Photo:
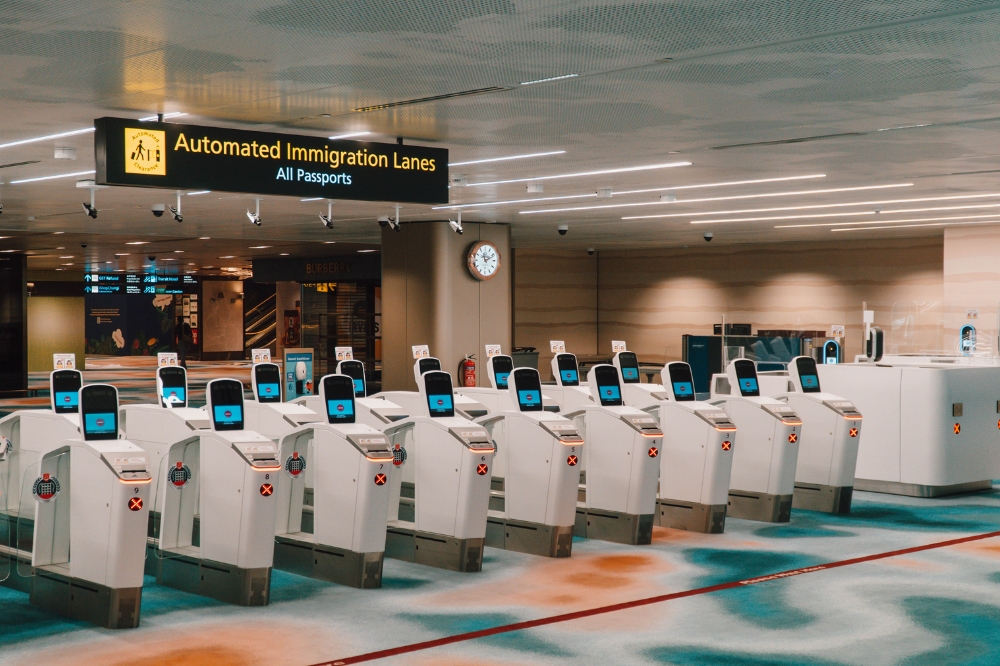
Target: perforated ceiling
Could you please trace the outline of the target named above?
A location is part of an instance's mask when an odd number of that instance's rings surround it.
[[[511,222],[517,246],[622,247],[699,243],[707,212],[720,211],[719,219],[780,215],[724,211],[866,202],[853,217],[712,224],[718,243],[941,234],[940,217],[990,214],[991,210],[893,213],[948,203],[882,204],[878,201],[1000,193],[996,175],[1000,165],[1000,2],[958,0],[805,2],[800,0],[630,2],[479,0],[302,0],[252,2],[0,0],[0,143],[88,126],[98,116],[185,112],[190,122],[327,134],[364,130],[387,142],[396,137],[451,148],[453,162],[561,150],[560,155],[455,167],[451,174],[469,184],[451,190],[453,204],[575,196],[580,198],[470,207],[463,219]],[[270,197],[262,202],[266,225],[252,228],[242,215],[251,197],[213,193],[185,199],[184,225],[153,219],[147,207],[171,199],[167,192],[111,189],[98,192],[99,221],[82,215],[81,193],[70,179],[0,186],[5,236],[65,231],[93,238],[84,257],[112,262],[126,233],[170,238],[212,236],[196,268],[223,252],[244,258],[278,249],[249,247],[292,242],[297,253],[327,241],[378,242],[377,216],[391,211],[388,204],[336,203],[334,232],[321,228],[316,203]],[[85,136],[0,149],[0,181],[93,169],[92,138]],[[689,167],[541,181],[545,192],[526,193],[526,182],[481,186],[475,184],[681,160],[694,163]],[[908,188],[691,202],[700,199],[905,183]],[[817,174],[820,179],[670,191],[671,187]],[[895,219],[919,220],[899,229],[832,232],[875,214],[882,228]],[[405,205],[403,220],[454,218],[455,211]],[[497,92],[454,97],[366,112],[355,109],[484,89]],[[523,214],[527,211],[628,203],[650,206]],[[76,161],[54,160],[55,146],[77,147]],[[4,247],[32,247],[33,236],[0,240]],[[623,217],[661,213],[680,216],[622,221]],[[843,221],[841,226],[773,227]],[[994,218],[978,217],[946,222],[983,223]],[[566,238],[554,233],[560,223],[572,227]],[[607,187],[617,193],[609,200],[594,195]],[[802,210],[814,215],[843,209]]]

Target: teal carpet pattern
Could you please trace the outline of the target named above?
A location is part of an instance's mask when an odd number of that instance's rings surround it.
[[[1000,486],[993,492],[930,500],[856,492],[853,513],[845,517],[793,510],[791,524],[774,525],[729,518],[724,535],[706,535],[656,528],[652,546],[627,546],[576,538],[571,559],[553,560],[487,548],[482,573],[460,574],[387,559],[382,590],[354,590],[275,571],[270,607],[238,608],[159,586],[147,577],[140,629],[115,632],[66,620],[31,607],[26,594],[0,587],[0,664],[95,665],[310,665],[374,651],[502,625],[1000,530]],[[709,593],[442,646],[373,662],[454,666],[615,664],[697,666],[738,665],[983,665],[1000,663],[1000,539],[996,537]]]

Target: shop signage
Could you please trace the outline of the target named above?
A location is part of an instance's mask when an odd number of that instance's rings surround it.
[[[302,258],[255,259],[252,264],[254,281],[260,283],[268,283],[284,281],[294,281],[306,283],[322,283],[349,280],[381,280],[381,262],[379,254],[358,254],[330,257]]]
[[[331,140],[319,137],[134,120],[108,117],[95,120],[96,184],[176,189],[191,189],[337,199],[433,204],[448,203],[448,150],[439,148],[343,140]]]

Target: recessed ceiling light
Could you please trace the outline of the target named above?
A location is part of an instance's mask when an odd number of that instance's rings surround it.
[[[324,244],[332,244],[336,243],[336,241],[324,241]]]
[[[995,224],[1000,220],[996,219],[974,222],[959,222],[951,223],[947,222],[923,224],[895,225],[885,226],[872,226],[831,229],[830,232],[863,231],[901,229],[925,227],[960,226],[966,225],[989,224]]]
[[[212,269],[215,267],[213,266],[205,266],[202,268],[207,269]]]
[[[1000,204],[977,204],[979,205],[933,207],[886,210],[870,210],[855,212],[847,212],[778,216],[765,217],[691,221],[692,224],[705,224],[731,222],[758,221],[771,221],[855,216],[872,215],[878,215],[882,216],[894,214],[943,211],[976,209],[999,208]],[[839,226],[847,222],[835,222],[812,225],[791,225],[794,226]]]
[[[224,259],[231,259],[236,257],[233,255],[227,255],[225,256],[221,256],[217,258]]]
[[[6,249],[8,250],[4,250],[0,251],[0,252],[7,253],[12,253],[18,251],[14,249]]]
[[[63,259],[69,259],[74,258],[74,255],[67,255],[65,256],[61,256],[58,258]]]
[[[323,200],[323,197],[315,197],[313,198],[306,198],[300,199],[300,202],[306,202]]]
[[[75,130],[49,135],[0,144],[0,149],[54,139],[62,138],[86,133],[95,132],[95,127]]]
[[[54,270],[59,271],[63,271],[66,269],[61,268],[57,268]]]
[[[273,247],[269,245],[260,245],[258,246],[250,246],[249,250],[250,249],[265,249]]]
[[[876,131],[880,132],[905,129],[916,128],[931,126],[931,123],[927,123],[923,124],[919,124],[898,126],[877,129]]]
[[[578,77],[580,75],[573,72],[573,74],[569,74],[551,77],[540,79],[524,82],[520,82],[520,85],[529,85],[560,80]]]
[[[116,269],[112,272],[125,272],[124,269]]]
[[[113,263],[112,261],[107,261],[104,263],[109,265]]]
[[[17,184],[42,181],[86,175],[95,174],[94,169],[89,171],[85,171],[68,173],[39,177],[15,180],[10,181],[10,184]]]
[[[139,245],[148,244],[148,242],[146,241],[135,241],[131,242],[127,242],[124,244],[129,245]]]
[[[60,265],[65,266],[71,266],[74,264],[72,263],[63,263]]]
[[[212,192],[209,190],[203,190],[201,191],[188,192],[187,195],[188,196],[200,195],[210,193]]]
[[[162,114],[162,118],[165,119],[183,116],[187,115],[187,113],[179,112],[173,112],[169,113]],[[156,121],[159,119],[159,115],[155,115],[138,119],[141,122],[147,122]]]
[[[154,267],[150,264],[145,264],[141,266],[144,268],[150,268]]]
[[[503,157],[491,158],[450,163],[448,165],[449,167],[498,162],[512,160],[565,154],[565,150],[554,151],[526,154],[516,155]]]
[[[177,253],[184,253],[184,251],[182,250],[175,250],[172,252]]]
[[[177,259],[175,258],[163,258],[162,261],[177,261]]]
[[[53,235],[60,235],[66,233],[62,231],[56,231],[58,232],[53,232]],[[33,218],[28,218],[31,219],[35,219]]]
[[[193,266],[197,264],[193,262],[189,262],[188,264],[189,266]]]
[[[468,187],[526,182],[536,181],[611,174],[644,171],[687,166],[692,165],[692,162],[676,162],[601,170],[525,178],[483,182],[479,183],[469,183]]]
[[[130,256],[129,253],[115,253],[116,258],[117,257]]]
[[[289,253],[280,253],[280,256],[289,256]]]
[[[208,237],[199,237],[199,240],[209,240],[212,238]]]
[[[372,249],[361,249],[357,251],[360,253],[371,253],[378,252],[378,250]]]
[[[369,131],[355,131],[332,136],[328,137],[329,140],[333,140],[344,139],[354,137],[370,135],[372,133]]]
[[[58,250],[63,250],[66,248],[62,246],[55,248]]]
[[[838,223],[828,224],[777,225],[773,228],[799,228],[833,226],[842,226],[850,224],[859,225],[890,225],[900,223],[958,220],[979,219],[992,219],[1000,216],[1000,213],[988,213],[990,214],[921,218],[912,218],[908,219],[861,221],[857,222],[851,221],[843,221]]]

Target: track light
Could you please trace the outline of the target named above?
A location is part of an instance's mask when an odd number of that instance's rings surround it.
[[[253,225],[258,226],[262,226],[262,220],[260,216],[260,198],[255,198],[256,208],[254,213],[248,210],[247,210],[246,214],[249,220]]]
[[[319,213],[319,217],[325,228],[330,229],[334,228],[332,220],[332,202],[328,201],[328,209],[326,215],[320,214]]]
[[[457,234],[462,235],[464,232],[461,219],[461,210],[458,211],[458,220],[449,220],[449,225]]]

